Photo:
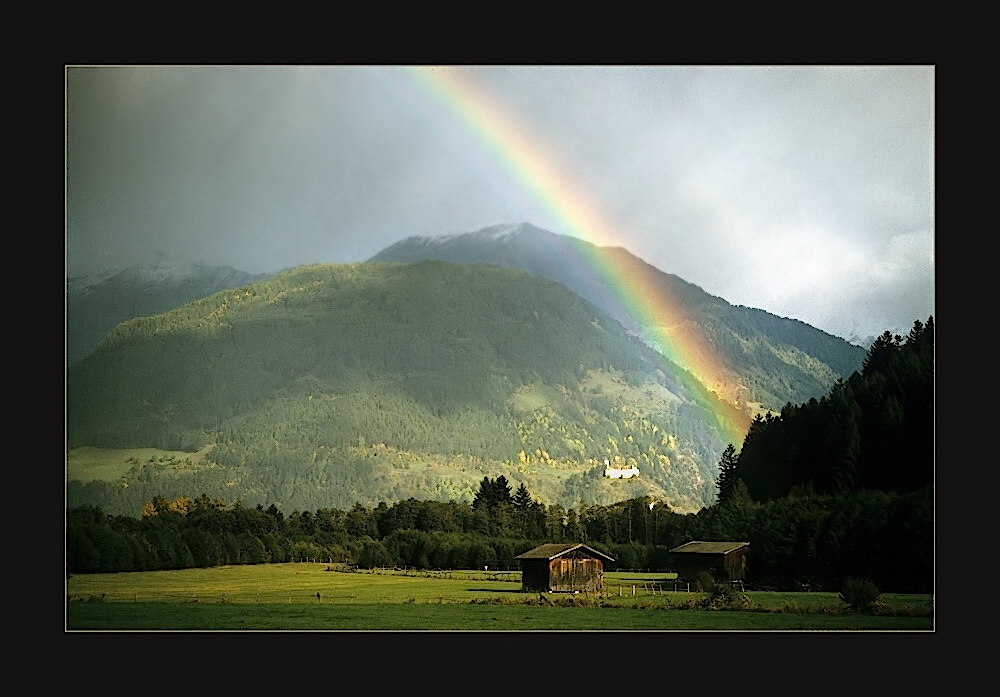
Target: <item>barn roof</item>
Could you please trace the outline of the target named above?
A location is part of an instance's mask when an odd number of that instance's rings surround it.
[[[582,549],[594,556],[599,557],[611,562],[616,561],[607,555],[583,544],[577,543],[551,543],[549,544],[544,544],[515,557],[515,559],[542,559],[551,560],[577,549]]]
[[[750,542],[730,541],[691,541],[670,550],[671,553],[690,553],[713,554],[726,554],[741,548],[745,546],[749,546]]]

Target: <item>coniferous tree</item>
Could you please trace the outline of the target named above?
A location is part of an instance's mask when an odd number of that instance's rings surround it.
[[[735,482],[735,476],[734,472],[737,465],[737,459],[734,445],[730,443],[723,453],[719,465],[719,476],[717,484],[718,490],[718,503],[724,503],[729,497]]]
[[[887,330],[873,342],[862,364],[862,375],[867,376],[876,371],[880,371],[888,367],[899,350],[902,337],[894,334]]]
[[[515,507],[522,510],[526,510],[530,508],[533,502],[532,498],[526,487],[526,485],[522,482],[513,497],[512,501]]]
[[[493,509],[502,504],[513,504],[514,502],[511,492],[511,487],[504,476],[501,475],[494,480],[488,477],[484,477],[475,495],[472,505],[473,510],[478,510],[482,508]]]
[[[494,500],[496,504],[511,503],[512,501],[511,486],[503,475],[501,475],[495,480],[494,487]]]
[[[472,510],[478,510],[488,507],[492,504],[493,488],[493,481],[487,476],[481,481],[472,503]]]

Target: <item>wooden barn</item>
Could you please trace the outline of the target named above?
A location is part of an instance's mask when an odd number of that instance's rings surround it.
[[[603,568],[605,562],[614,562],[614,559],[585,545],[572,543],[562,544],[544,544],[515,557],[520,562],[522,573],[522,590],[529,591],[571,592],[579,591],[595,592],[603,589]]]
[[[728,541],[692,541],[670,550],[671,560],[680,579],[695,579],[699,571],[707,571],[716,580],[743,580],[745,575],[750,542]]]

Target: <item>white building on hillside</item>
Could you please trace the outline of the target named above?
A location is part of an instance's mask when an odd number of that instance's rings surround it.
[[[609,460],[605,460],[606,467],[604,476],[610,478],[623,479],[627,479],[635,476],[639,476],[639,470],[634,464],[624,468],[613,467]]]

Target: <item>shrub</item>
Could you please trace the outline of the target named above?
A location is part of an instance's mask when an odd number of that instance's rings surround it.
[[[737,595],[734,588],[730,585],[726,583],[718,583],[714,584],[708,597],[702,599],[697,606],[709,609],[724,609],[729,607],[738,601]]]
[[[849,578],[844,583],[839,598],[850,609],[857,612],[870,613],[876,613],[884,606],[879,589],[870,579]]]

